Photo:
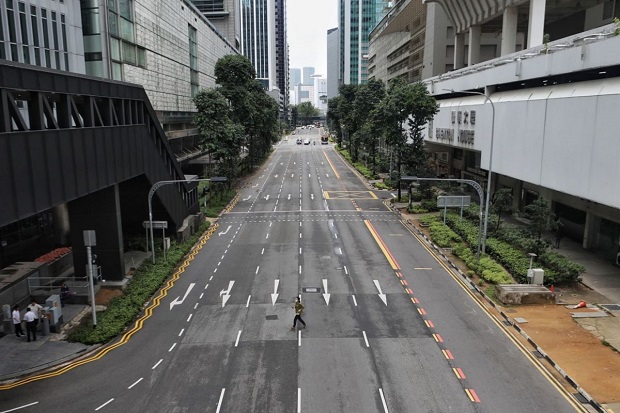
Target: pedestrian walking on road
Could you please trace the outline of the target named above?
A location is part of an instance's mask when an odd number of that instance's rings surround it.
[[[290,330],[295,330],[297,322],[298,321],[299,321],[303,324],[303,328],[306,328],[306,324],[304,320],[301,317],[302,312],[303,314],[304,306],[301,304],[300,297],[296,297],[295,299],[295,303],[293,307],[295,311],[295,316],[293,322],[293,326]]]
[[[27,338],[27,342],[31,342],[31,333],[32,335],[32,340],[36,342],[36,321],[34,313],[31,308],[28,308],[26,314],[24,315],[24,319],[26,322]]]
[[[21,316],[18,305],[13,306],[12,318],[15,330],[15,333],[17,337],[21,337],[25,335],[24,334],[22,327],[21,320]]]

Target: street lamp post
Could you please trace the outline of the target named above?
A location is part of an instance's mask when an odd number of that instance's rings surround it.
[[[491,181],[492,169],[493,147],[495,127],[495,108],[493,102],[485,93],[472,91],[457,91],[450,89],[449,91],[453,93],[459,93],[484,96],[486,104],[487,100],[491,105],[492,109],[492,125],[489,155],[489,164],[487,181],[485,205],[484,221],[484,225],[482,241],[482,252],[484,255],[486,248],[486,243],[488,223],[489,209],[490,201]]]
[[[160,181],[153,184],[149,191],[148,197],[149,219],[149,229],[151,241],[152,257],[152,263],[155,263],[155,250],[154,246],[153,223],[152,202],[152,198],[155,193],[160,187],[165,185],[183,182],[196,182],[211,181],[211,178],[205,179],[194,179],[174,180]]]
[[[483,211],[482,200],[484,199],[484,195],[483,190],[479,183],[473,180],[450,178],[423,178],[404,176],[399,180],[407,182],[414,181],[446,181],[457,182],[467,184],[473,187],[477,192],[480,200],[479,223],[477,253],[476,257],[480,260],[481,248],[482,231],[481,231]],[[400,187],[400,181],[399,184]]]

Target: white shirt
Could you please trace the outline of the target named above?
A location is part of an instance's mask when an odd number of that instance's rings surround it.
[[[24,316],[24,320],[27,322],[32,322],[36,319],[34,314],[32,310],[31,310],[27,312],[26,312]]]
[[[42,306],[37,303],[31,303],[29,307],[30,307],[34,314],[36,320],[37,319],[38,319],[41,314],[42,310]]]
[[[19,310],[14,310],[12,313],[12,317],[14,325],[15,324],[20,324],[21,322],[21,316]]]

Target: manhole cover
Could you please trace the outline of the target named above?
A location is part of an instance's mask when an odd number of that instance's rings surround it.
[[[618,304],[601,304],[600,306],[610,311],[620,311],[620,305]]]
[[[278,319],[278,315],[267,315],[265,316],[266,320],[276,320]]]
[[[321,289],[320,287],[305,287],[301,290],[305,293],[320,293]]]

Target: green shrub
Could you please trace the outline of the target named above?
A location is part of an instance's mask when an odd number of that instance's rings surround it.
[[[418,191],[412,191],[412,201],[417,202],[418,202],[422,201],[423,197],[423,194]]]
[[[419,217],[418,220],[420,223],[420,224],[428,226],[434,222],[438,221],[438,217],[433,215],[423,215]]]
[[[207,220],[189,240],[179,244],[173,243],[165,261],[161,255],[154,265],[149,260],[145,261],[135,273],[124,294],[111,300],[106,310],[97,313],[97,327],[93,328],[91,319],[74,329],[68,336],[69,341],[87,344],[104,343],[119,335],[140,313],[144,305],[163,284],[181,261],[210,225]]]
[[[430,212],[430,211],[424,208],[419,204],[413,204],[410,209],[409,207],[409,212],[411,213],[420,214],[424,214]]]
[[[436,244],[440,247],[445,248],[452,247],[454,243],[461,241],[460,237],[453,231],[449,227],[445,225],[441,222],[436,221],[430,224],[430,234],[433,241]]]
[[[372,185],[374,185],[376,189],[389,189],[387,185],[382,182],[377,182]]]
[[[431,200],[422,200],[420,204],[421,208],[426,210],[429,212],[434,212],[440,210],[437,206],[437,202],[436,198]]]

